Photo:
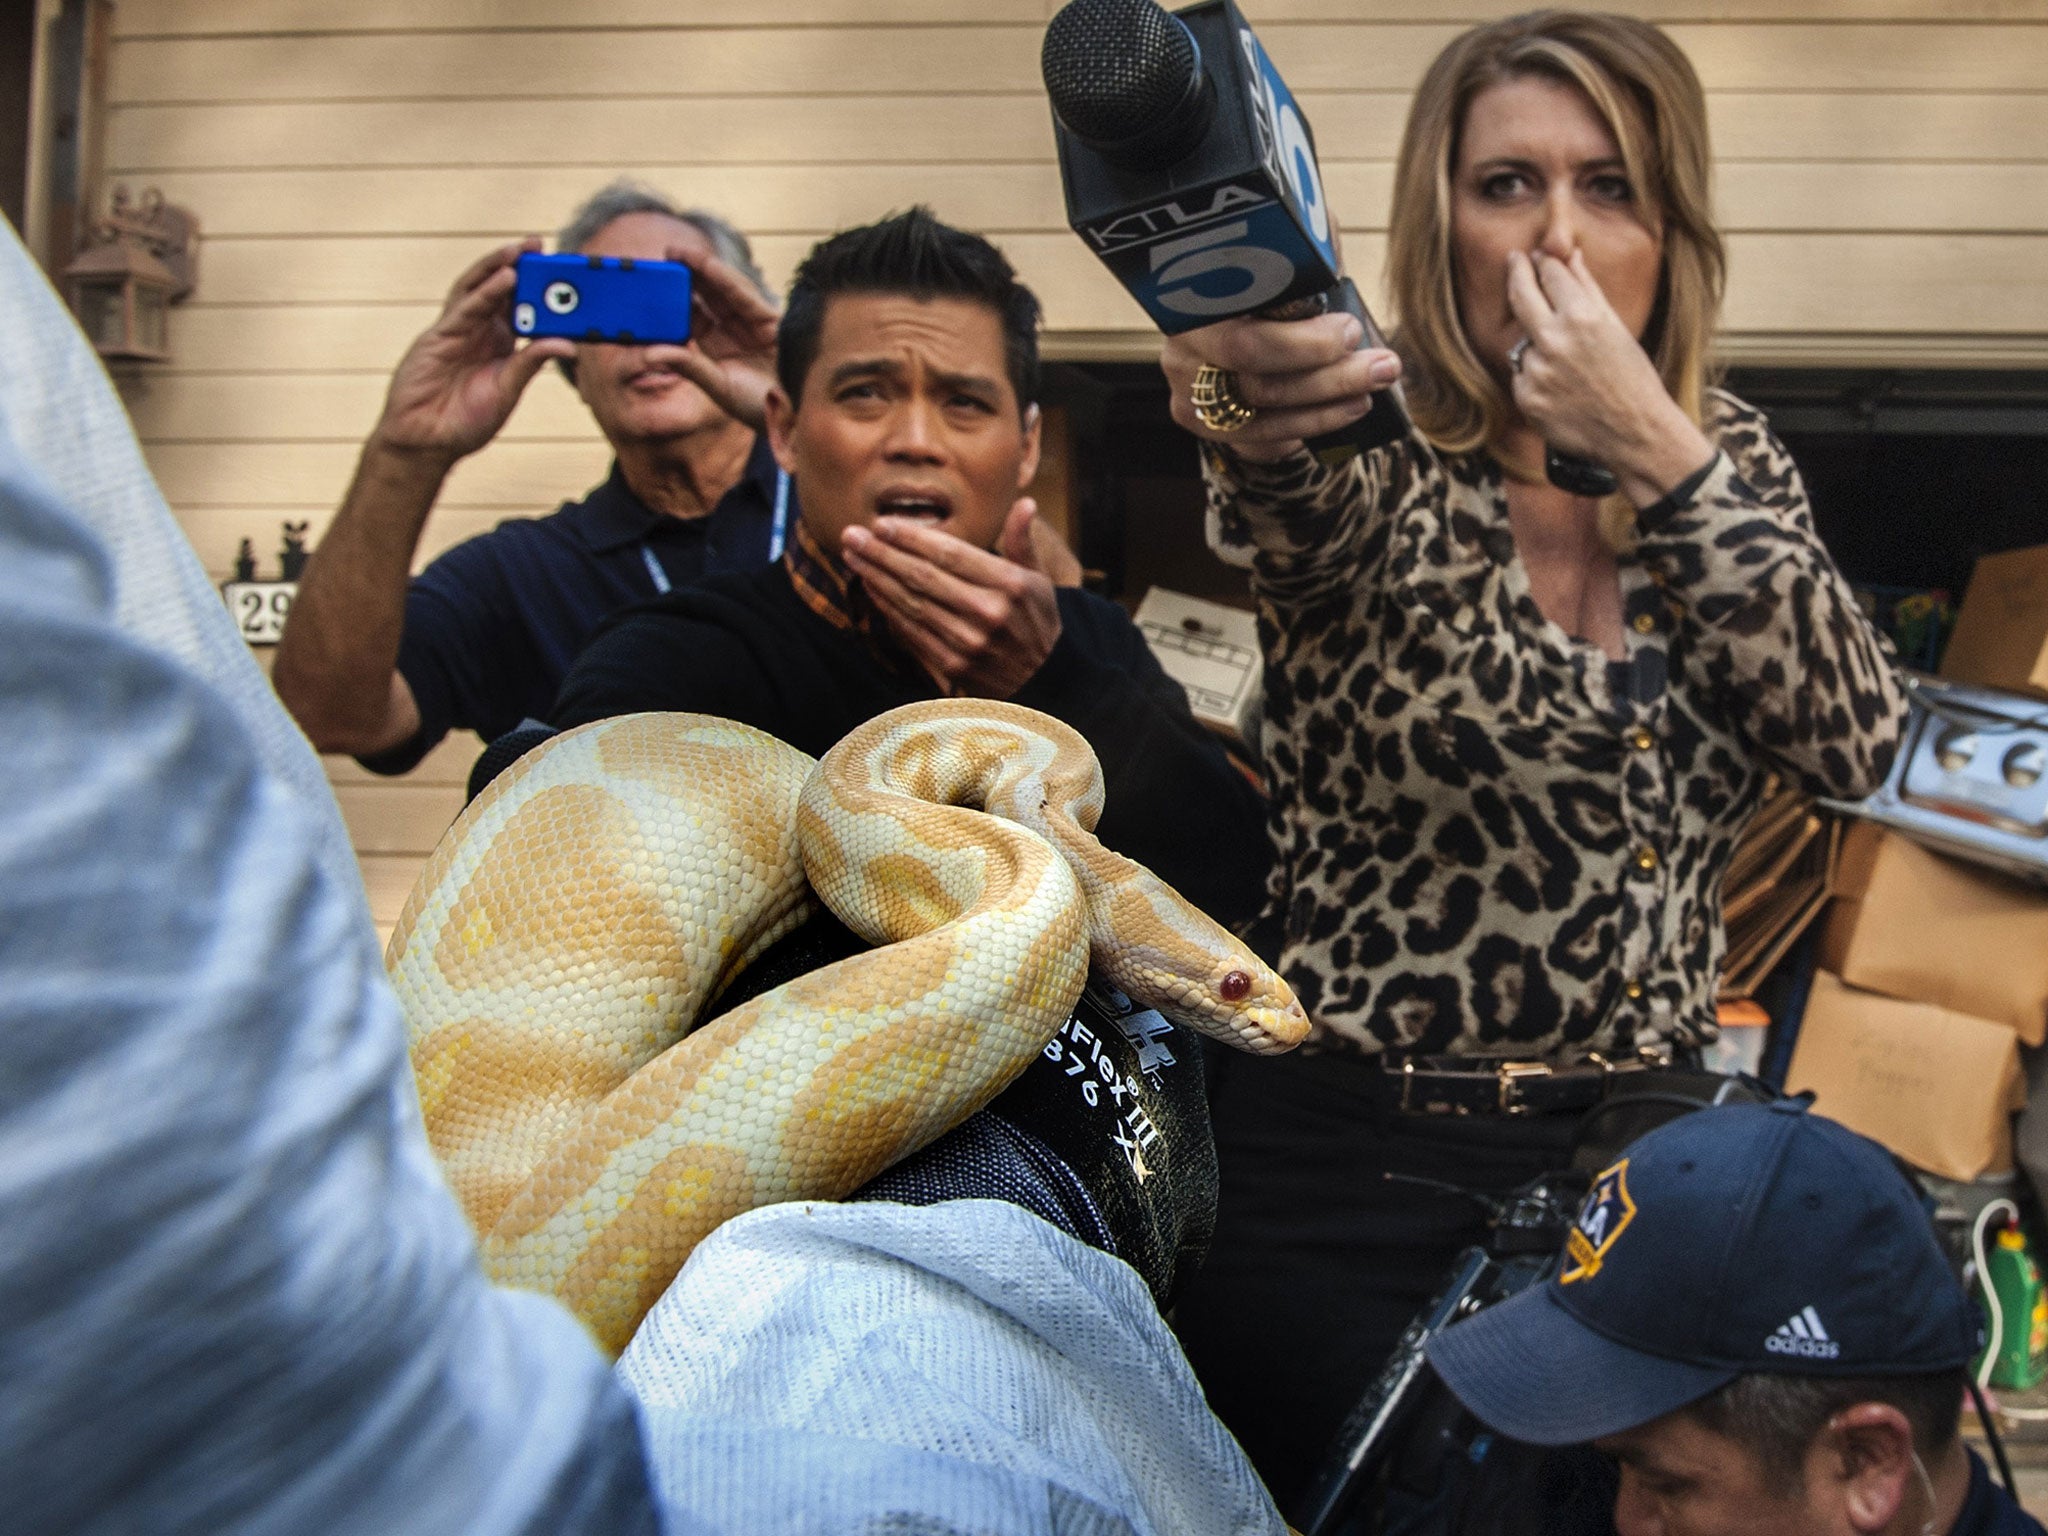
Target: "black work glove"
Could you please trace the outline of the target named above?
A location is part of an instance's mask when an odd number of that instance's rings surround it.
[[[981,1112],[848,1197],[920,1205],[961,1198],[1000,1198],[1024,1207],[1071,1235],[1132,1265],[1163,1309],[1205,1253],[1215,1223],[1217,1176],[1200,1041],[1091,976],[1087,991],[1067,1023],[1017,1079]],[[715,1013],[863,947],[858,938],[823,913],[766,952],[716,1004]]]

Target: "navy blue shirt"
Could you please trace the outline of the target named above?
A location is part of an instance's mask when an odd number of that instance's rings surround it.
[[[527,719],[544,717],[575,657],[603,618],[718,572],[754,570],[776,559],[798,507],[764,437],[759,437],[740,480],[705,518],[684,519],[656,513],[635,497],[615,464],[604,484],[545,518],[510,520],[439,555],[409,586],[397,666],[418,705],[422,728],[410,741],[360,762],[375,773],[398,774],[409,770],[452,729],[468,728],[489,742]]]
[[[1993,1481],[1980,1458],[1972,1451],[1970,1455],[1970,1483],[1965,1502],[1948,1536],[2043,1536],[2043,1526],[2021,1508],[2003,1488]]]

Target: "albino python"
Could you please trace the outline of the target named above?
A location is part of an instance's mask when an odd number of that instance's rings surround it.
[[[556,1294],[616,1353],[704,1235],[731,1216],[771,1201],[842,1196],[988,1103],[1068,1018],[1092,963],[1128,996],[1249,1051],[1284,1051],[1305,1035],[1308,1020],[1284,983],[1229,934],[1140,867],[1102,848],[1090,833],[1103,805],[1100,768],[1083,738],[1060,722],[1014,705],[943,699],[888,712],[852,733],[818,761],[736,722],[691,715],[631,715],[566,732],[518,761],[461,814],[428,863],[394,932],[386,960],[406,1013],[426,1129],[500,1283]],[[812,890],[855,932],[880,947],[798,978],[689,1033],[698,1011],[764,949],[813,912]]]

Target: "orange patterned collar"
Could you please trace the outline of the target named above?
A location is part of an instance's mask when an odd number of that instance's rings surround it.
[[[859,582],[836,558],[824,550],[800,519],[784,552],[782,559],[797,595],[804,604],[833,626],[860,636],[883,662],[898,670],[918,671],[890,630]]]

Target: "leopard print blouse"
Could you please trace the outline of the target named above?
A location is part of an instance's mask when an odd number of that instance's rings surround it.
[[[1261,467],[1207,451],[1210,544],[1223,559],[1250,567],[1266,663],[1266,754],[1276,858],[1266,914],[1279,931],[1281,969],[1316,1021],[1312,1043],[1327,1049],[1568,1059],[1714,1036],[1714,988],[1724,949],[1719,886],[1734,842],[1772,769],[1818,794],[1857,799],[1878,787],[1897,747],[1905,705],[1900,677],[1816,536],[1800,476],[1756,409],[1716,392],[1705,428],[1721,451],[1702,475],[1638,518],[1638,548],[1619,562],[1628,655],[1618,663],[1543,617],[1515,549],[1499,469],[1486,454],[1439,455],[1415,436],[1335,469],[1307,457]]]

